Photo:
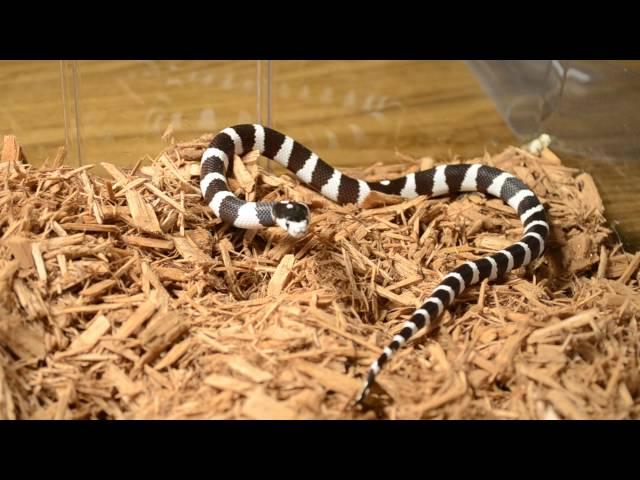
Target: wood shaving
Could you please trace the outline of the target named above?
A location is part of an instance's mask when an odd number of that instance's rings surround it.
[[[176,144],[170,128],[165,134],[170,145],[150,164],[128,169],[102,163],[108,179],[93,174],[90,167],[63,167],[64,148],[52,162],[37,168],[27,164],[15,137],[6,137],[2,151],[0,198],[0,419],[94,419],[191,418],[242,419],[369,418],[640,419],[640,340],[637,320],[640,312],[640,255],[626,252],[609,230],[598,190],[589,175],[564,166],[558,156],[542,143],[529,151],[511,146],[495,156],[464,160],[496,166],[522,177],[546,205],[553,231],[544,257],[511,273],[500,283],[485,282],[464,292],[431,330],[419,332],[385,367],[365,407],[351,405],[370,363],[442,277],[464,261],[477,259],[518,240],[522,230],[517,215],[500,201],[475,193],[443,198],[404,200],[379,194],[365,210],[332,204],[291,176],[269,173],[258,164],[255,152],[234,161],[232,188],[248,200],[303,200],[312,206],[311,232],[301,239],[290,239],[277,228],[246,232],[221,223],[204,203],[198,188],[199,158],[211,136]],[[355,177],[369,179],[390,178],[435,165],[431,157],[416,159],[400,154],[401,164],[344,170]]]

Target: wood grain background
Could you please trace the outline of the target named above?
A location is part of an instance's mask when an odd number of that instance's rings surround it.
[[[55,155],[57,147],[66,143],[69,150],[69,162],[87,164],[105,161],[129,166],[147,155],[154,156],[164,145],[159,137],[171,123],[177,140],[184,141],[237,123],[267,121],[265,101],[260,109],[256,92],[259,86],[265,91],[264,75],[259,77],[255,61],[82,61],[78,62],[38,61],[2,61],[0,67],[0,134],[16,134],[33,164]],[[446,161],[455,155],[470,157],[482,155],[484,151],[495,152],[509,144],[519,144],[467,66],[462,61],[278,61],[272,63],[271,124],[307,145],[335,166],[366,166],[376,162],[393,162],[397,151],[417,157],[426,155]],[[613,163],[596,158],[584,158],[560,153],[563,160],[594,175],[604,199],[609,217],[630,247],[640,246],[640,217],[638,213],[640,158]],[[75,141],[78,130],[81,142]]]

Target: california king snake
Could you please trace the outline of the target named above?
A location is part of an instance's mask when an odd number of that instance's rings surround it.
[[[432,197],[461,192],[483,192],[502,199],[517,212],[524,226],[524,235],[518,242],[494,254],[475,261],[467,261],[445,276],[426,301],[414,313],[370,367],[364,386],[357,401],[363,400],[381,369],[394,353],[418,331],[432,322],[468,287],[486,279],[493,280],[503,276],[511,270],[528,264],[542,254],[549,229],[544,208],[534,193],[514,175],[489,166],[478,164],[441,165],[392,180],[369,182],[348,177],[326,163],[310,150],[291,138],[268,127],[245,124],[227,128],[218,133],[203,154],[201,160],[200,187],[206,202],[222,221],[243,229],[256,229],[278,225],[294,237],[302,237],[308,229],[310,212],[305,204],[290,201],[270,202],[246,202],[236,197],[228,188],[225,174],[234,155],[243,155],[254,150],[286,167],[301,180],[331,200],[341,204],[354,203],[362,207],[372,190],[409,199],[424,195]]]

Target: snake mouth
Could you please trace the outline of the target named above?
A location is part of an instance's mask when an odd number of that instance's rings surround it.
[[[309,223],[307,219],[300,221],[295,221],[278,219],[278,224],[288,232],[288,234],[295,238],[300,238],[304,236],[307,232]]]

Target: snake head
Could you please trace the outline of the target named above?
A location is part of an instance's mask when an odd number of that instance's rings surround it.
[[[285,230],[292,236],[296,238],[302,237],[307,231],[309,224],[310,211],[307,205],[303,203],[287,201],[282,201],[274,204],[273,209],[273,213],[276,223]]]

